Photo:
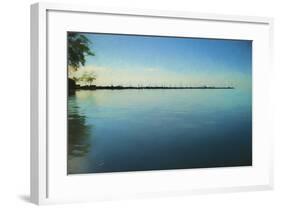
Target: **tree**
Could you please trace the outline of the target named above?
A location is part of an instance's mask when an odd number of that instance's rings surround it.
[[[68,54],[68,66],[71,66],[76,71],[80,66],[84,66],[86,61],[85,57],[89,55],[89,56],[93,56],[95,55],[94,52],[91,51],[90,46],[92,44],[90,40],[84,35],[76,32],[68,32],[67,40],[68,42],[68,48],[67,46]]]
[[[67,56],[69,71],[68,70],[69,74],[68,76],[70,76],[70,67],[75,71],[77,71],[80,66],[84,66],[86,61],[85,57],[88,56],[95,56],[94,52],[91,51],[90,46],[92,44],[90,40],[84,35],[80,33],[74,32],[68,32],[67,41],[68,42],[67,47],[67,52],[68,50]],[[78,79],[74,77],[69,77],[68,80],[68,88],[71,89],[75,89]],[[94,77],[93,76],[91,82],[89,79],[88,83],[91,83],[96,78]]]
[[[85,85],[85,84],[89,86],[92,85],[92,82],[97,79],[96,78],[95,74],[91,71],[92,72],[86,71],[81,71],[84,73],[78,77],[74,77],[75,80],[76,78],[76,82],[81,83],[83,84],[81,85]]]

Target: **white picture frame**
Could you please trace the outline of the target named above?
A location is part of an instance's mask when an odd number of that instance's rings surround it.
[[[45,3],[38,3],[31,6],[31,202],[38,204],[43,204],[117,199],[122,198],[163,196],[205,193],[242,191],[263,190],[273,189],[273,150],[271,106],[269,95],[272,57],[272,34],[273,18],[236,16],[183,12],[125,9],[99,8],[94,6]],[[61,121],[65,119],[66,112],[65,108],[66,88],[65,71],[54,77],[52,70],[54,63],[66,68],[65,41],[61,39],[63,32],[72,30],[120,33],[171,35],[239,39],[250,39],[254,41],[253,54],[253,159],[253,166],[249,167],[196,169],[188,170],[156,171],[145,171],[130,173],[122,173],[74,176],[67,176],[65,167],[66,163],[65,126]],[[92,28],[87,19],[92,22],[97,21],[102,22],[96,30]],[[186,23],[195,30],[189,31],[182,29]],[[164,30],[166,22],[170,22],[171,30]],[[53,103],[54,99],[58,100],[55,109]],[[55,147],[54,138],[59,138]],[[134,23],[138,23],[138,27],[134,27]],[[58,47],[54,50],[54,44]],[[158,29],[155,25],[159,25]]]

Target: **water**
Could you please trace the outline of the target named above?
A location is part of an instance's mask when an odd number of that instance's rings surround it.
[[[151,170],[198,168],[240,166],[247,166],[252,165],[252,116],[251,95],[250,91],[242,91],[238,89],[190,89],[162,90],[77,90],[74,95],[70,95],[68,99],[68,174]]]

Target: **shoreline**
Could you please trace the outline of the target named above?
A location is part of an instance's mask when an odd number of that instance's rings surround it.
[[[127,86],[129,87],[119,86],[77,86],[73,89],[68,89],[71,90],[144,90],[149,89],[147,90],[160,89],[168,90],[171,89],[236,89],[233,87],[228,86],[226,87],[217,87],[209,86],[211,87],[206,86],[196,87],[152,87],[148,86],[140,87],[133,87]]]

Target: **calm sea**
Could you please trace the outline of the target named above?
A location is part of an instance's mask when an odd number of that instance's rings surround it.
[[[252,165],[252,104],[251,91],[235,89],[156,89],[150,90],[79,90],[68,97],[68,174],[81,173],[91,173],[152,170],[199,168],[241,166],[247,166]]]

